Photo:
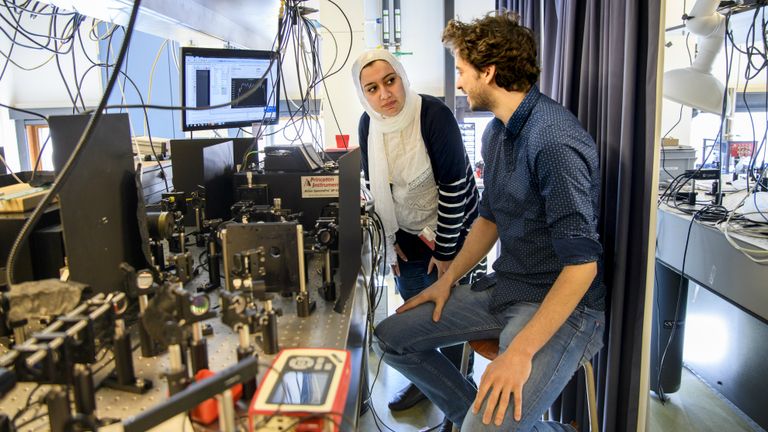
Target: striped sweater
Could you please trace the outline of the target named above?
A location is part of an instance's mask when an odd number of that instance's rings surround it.
[[[429,250],[416,236],[399,229],[396,241],[409,260],[424,258],[430,255],[441,261],[453,259],[463,243],[465,237],[478,214],[478,202],[479,196],[471,165],[467,156],[458,126],[452,112],[437,98],[427,95],[422,95],[421,119],[421,133],[427,149],[438,190],[437,223],[437,234],[434,251]],[[359,139],[362,155],[362,167],[368,187],[368,134],[370,118],[366,112],[362,114],[359,124]]]

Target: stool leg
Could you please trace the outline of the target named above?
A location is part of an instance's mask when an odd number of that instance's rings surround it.
[[[464,342],[462,356],[460,367],[460,372],[463,376],[467,375],[469,363],[469,358],[472,353],[472,348],[468,342]],[[452,432],[459,432],[459,429],[455,424],[452,428]]]
[[[584,368],[587,394],[588,398],[588,404],[590,428],[590,432],[596,432],[600,430],[599,428],[596,399],[596,387],[593,367],[590,361],[586,361],[581,365]]]
[[[472,352],[472,348],[468,342],[464,342],[462,356],[460,367],[460,371],[463,376],[467,375],[469,363],[469,358]]]

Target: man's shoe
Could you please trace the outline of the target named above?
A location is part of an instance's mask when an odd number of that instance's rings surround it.
[[[453,424],[446,416],[443,421],[441,425],[438,429],[438,432],[452,432],[453,428]]]
[[[398,392],[388,404],[389,409],[392,411],[402,411],[410,408],[414,406],[419,402],[426,399],[426,396],[414,384],[410,384]]]

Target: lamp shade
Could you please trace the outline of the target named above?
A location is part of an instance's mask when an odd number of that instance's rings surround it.
[[[711,70],[716,57],[723,46],[725,35],[726,25],[724,16],[715,11],[720,2],[717,0],[697,0],[685,22],[686,28],[698,37],[698,53],[692,65],[686,68],[670,70],[664,74],[663,91],[664,97],[673,101],[710,113],[721,115],[724,95],[724,85],[712,75]]]
[[[724,85],[710,73],[706,72],[702,72],[689,66],[688,68],[676,69],[668,71],[664,74],[663,93],[664,97],[678,103],[693,107],[702,111],[715,114],[720,115],[722,111],[723,98],[724,92]]]

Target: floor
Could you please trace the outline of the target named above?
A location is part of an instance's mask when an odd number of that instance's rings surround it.
[[[667,402],[663,404],[652,391],[649,401],[649,416],[647,426],[647,431],[662,432],[696,431],[701,432],[766,432],[741,413],[738,409],[712,389],[689,369],[683,367],[681,389],[677,392],[668,396]]]
[[[681,389],[676,393],[669,395],[669,400],[663,405],[652,392],[649,401],[649,414],[646,430],[650,432],[678,432],[685,431],[708,432],[766,432],[740,412],[688,369],[684,368]],[[443,417],[442,413],[428,401],[421,402],[411,409],[396,413],[390,411],[387,406],[388,400],[399,390],[408,384],[407,380],[394,370],[380,361],[379,357],[371,351],[369,358],[369,377],[372,390],[371,409],[359,418],[359,431],[374,431],[407,432],[438,429]],[[403,301],[395,293],[392,280],[388,277],[386,295],[387,301],[383,301],[375,316],[377,322],[395,310]],[[483,358],[475,363],[476,377],[481,376],[488,362]]]

